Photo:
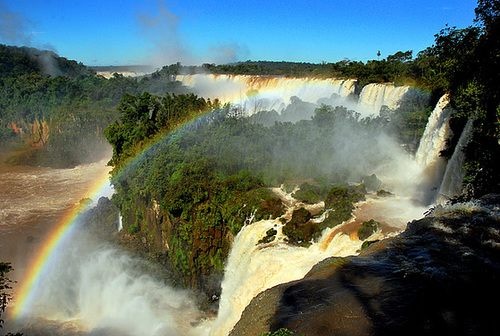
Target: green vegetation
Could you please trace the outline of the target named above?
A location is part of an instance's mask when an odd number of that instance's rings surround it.
[[[292,213],[292,218],[283,228],[283,232],[288,238],[288,242],[292,244],[304,247],[307,247],[311,245],[311,240],[315,238],[319,235],[320,231],[319,226],[314,223],[310,223],[309,221],[312,217],[311,213],[304,208],[299,208]]]
[[[392,195],[394,194],[389,191],[383,190],[385,189],[381,189],[376,192],[377,196],[381,197],[385,197],[394,196]]]
[[[312,185],[307,182],[303,182],[299,187],[300,189],[295,192],[292,196],[297,199],[305,203],[312,204],[318,203],[324,199],[332,185],[325,184],[321,185]]]
[[[374,232],[375,233],[380,226],[380,224],[373,219],[371,219],[371,220],[363,222],[362,227],[358,229],[358,237],[360,240],[364,240],[371,236]]]
[[[278,231],[273,228],[272,228],[267,231],[266,230],[266,235],[261,239],[258,242],[258,244],[266,244],[271,242],[274,241],[275,237]]]
[[[450,95],[452,107],[457,111],[450,122],[455,136],[449,143],[448,150],[444,154],[449,157],[452,153],[464,126],[469,119],[474,119],[474,131],[471,139],[465,150],[465,162],[464,166],[466,173],[465,183],[467,191],[467,197],[479,197],[488,193],[497,192],[500,186],[500,176],[498,172],[500,161],[500,83],[494,74],[500,73],[500,60],[498,56],[500,52],[500,6],[497,0],[479,0],[476,10],[475,25],[462,29],[447,27],[436,35],[435,45],[425,51],[433,60],[429,70],[440,69],[436,78]]]
[[[182,92],[181,84],[160,76],[138,80],[117,75],[108,80],[100,76],[96,76],[94,71],[80,63],[63,58],[50,51],[45,51],[31,48],[0,45],[0,120],[0,146],[14,149],[12,143],[18,144],[15,149],[23,149],[25,156],[16,159],[18,163],[64,167],[100,159],[107,145],[102,131],[117,117],[116,107],[122,96],[126,93],[136,94],[144,91],[157,92]]]
[[[395,82],[400,85],[412,85],[433,90],[442,90],[443,88],[438,80],[439,76],[434,67],[435,58],[433,54],[426,51],[420,52],[414,59],[412,50],[407,51],[399,51],[381,60],[372,60],[365,62],[348,60],[348,59],[333,63],[324,62],[317,64],[311,63],[259,61],[248,61],[229,64],[218,65],[205,63],[201,66],[183,66],[179,63],[163,67],[158,73],[165,75],[208,73],[219,74],[252,75],[273,75],[293,77],[318,77],[353,78],[358,80],[361,86],[370,83]]]
[[[355,208],[354,204],[365,199],[364,195],[366,192],[364,185],[352,186],[349,187],[326,185],[319,187],[305,183],[300,186],[304,188],[305,199],[310,199],[314,196],[314,203],[321,201],[325,201],[325,208],[328,213],[326,219],[322,222],[317,223],[312,221],[312,214],[304,208],[297,209],[292,213],[292,218],[283,228],[283,232],[288,238],[288,242],[295,245],[305,247],[310,246],[314,239],[318,238],[322,231],[327,228],[331,228],[348,220],[352,217],[352,212]]]
[[[285,328],[281,328],[276,331],[273,332],[263,333],[262,336],[293,336],[294,334],[293,332]]]
[[[368,121],[358,121],[355,112],[342,108],[320,107],[312,119],[291,123],[278,123],[269,127],[254,123],[235,109],[191,95],[166,95],[162,97],[147,93],[138,95],[125,94],[117,109],[121,116],[106,129],[106,137],[113,147],[112,166],[116,193],[113,200],[121,211],[125,229],[129,234],[138,235],[153,253],[160,251],[189,284],[196,285],[201,275],[222,272],[223,264],[229,250],[231,239],[248,221],[280,217],[284,209],[280,199],[265,187],[279,185],[287,181],[306,180],[315,182],[302,184],[297,196],[308,203],[326,198],[327,208],[333,209],[325,223],[304,226],[296,214],[285,230],[291,243],[306,245],[326,227],[336,225],[350,218],[354,203],[362,198],[364,187],[338,187],[331,190],[332,186],[369,176],[368,168],[361,163],[373,156],[372,163],[384,159],[372,141],[381,132]],[[342,154],[352,134],[356,135],[356,142],[362,150],[357,153]],[[148,148],[137,162],[130,160],[143,152]],[[344,194],[338,196],[334,190],[345,190]],[[273,239],[274,235],[271,231],[265,241]],[[193,122],[186,123],[196,116],[201,116]]]
[[[333,210],[328,215],[328,216],[322,224],[321,222],[322,229],[326,227],[332,227],[346,221],[352,217],[352,212],[354,209],[354,203],[365,200],[365,194],[358,192],[364,188],[363,185],[356,187],[344,187],[338,186],[334,187],[329,191],[325,200],[325,209],[329,209]]]

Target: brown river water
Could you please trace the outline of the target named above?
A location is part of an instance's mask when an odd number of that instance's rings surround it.
[[[39,167],[0,165],[0,261],[11,262],[15,270],[8,275],[12,280],[21,281],[27,263],[36,253],[47,235],[53,230],[55,225],[64,213],[86,196],[86,192],[93,185],[95,177],[111,169],[106,166],[106,159],[99,162],[80,166],[69,169],[55,169],[43,167]]]

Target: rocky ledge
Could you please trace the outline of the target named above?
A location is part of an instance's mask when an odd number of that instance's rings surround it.
[[[409,223],[406,230],[399,235],[371,245],[355,257],[326,259],[318,264],[301,280],[279,285],[259,294],[245,310],[230,335],[259,335],[285,328],[297,335],[491,335],[500,334],[500,321],[496,307],[500,300],[499,282],[500,278],[500,195],[490,195],[473,202],[461,203],[433,208],[425,218]]]

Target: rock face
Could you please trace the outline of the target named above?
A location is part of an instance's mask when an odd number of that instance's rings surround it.
[[[230,335],[256,335],[285,328],[299,335],[491,335],[500,333],[500,320],[497,316],[496,306],[500,298],[498,287],[500,275],[500,196],[488,196],[479,201],[435,208],[426,218],[409,223],[407,229],[401,235],[371,245],[356,257],[326,259],[318,264],[301,280],[277,286],[259,294],[245,310]]]

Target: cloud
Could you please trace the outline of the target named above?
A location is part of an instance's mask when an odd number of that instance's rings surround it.
[[[31,45],[32,41],[32,22],[22,15],[20,13],[14,12],[8,9],[3,0],[0,0],[0,40],[7,44],[22,45]]]

